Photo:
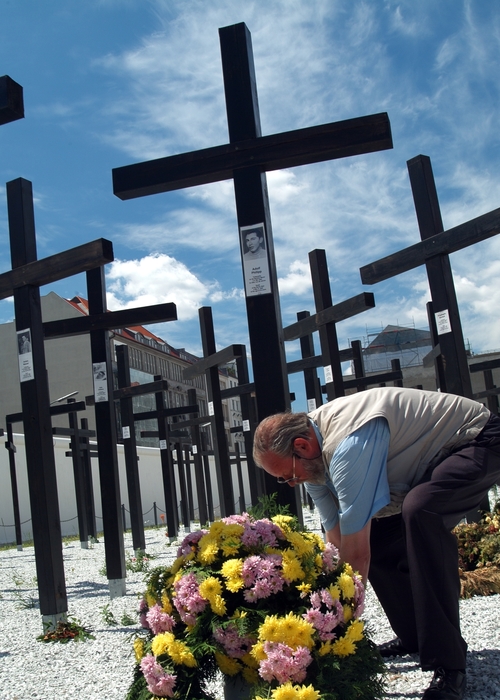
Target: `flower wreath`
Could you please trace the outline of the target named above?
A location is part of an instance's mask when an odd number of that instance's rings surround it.
[[[296,518],[283,514],[257,520],[245,512],[214,522],[210,527],[188,534],[180,545],[177,558],[171,567],[157,567],[149,575],[146,592],[139,609],[143,629],[133,641],[137,664],[127,700],[148,700],[159,697],[171,697],[186,700],[214,700],[216,696],[211,685],[221,671],[227,679],[242,679],[247,698],[283,700],[375,700],[383,696],[383,662],[360,617],[363,611],[365,591],[361,579],[348,564],[340,564],[337,549],[314,533],[301,529]]]

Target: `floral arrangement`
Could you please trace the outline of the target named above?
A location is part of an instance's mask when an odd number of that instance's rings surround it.
[[[498,500],[491,513],[485,513],[479,522],[466,523],[458,525],[454,531],[458,541],[460,577],[461,581],[461,597],[466,598],[476,595],[488,595],[500,593],[500,502]]]
[[[361,579],[348,564],[339,564],[338,551],[314,533],[301,529],[296,518],[285,514],[259,520],[244,512],[215,522],[208,528],[188,534],[180,545],[177,558],[171,567],[157,567],[149,575],[146,592],[139,609],[143,629],[133,641],[137,664],[127,700],[148,700],[159,697],[171,697],[186,700],[204,700],[215,697],[212,683],[221,672],[230,684],[242,682],[246,698],[284,700],[373,700],[383,697],[383,662],[360,617],[364,606],[364,589]]]

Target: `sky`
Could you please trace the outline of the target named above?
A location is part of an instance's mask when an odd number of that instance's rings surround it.
[[[112,240],[115,260],[105,268],[109,310],[167,302],[177,303],[178,320],[149,328],[172,345],[202,355],[198,307],[211,306],[218,349],[241,343],[249,347],[238,231],[232,180],[122,202],[113,194],[111,172],[116,167],[228,143],[218,28],[244,22],[251,33],[263,136],[387,111],[395,147],[390,150],[267,173],[283,325],[295,323],[297,311],[315,312],[307,253],[317,248],[326,251],[334,304],[367,291],[374,292],[376,307],[337,325],[341,349],[357,338],[365,344],[387,324],[427,328],[426,303],[430,298],[424,266],[372,286],[363,286],[358,268],[420,241],[406,161],[422,153],[431,159],[445,230],[500,207],[500,69],[500,0],[101,0],[0,0],[0,72],[24,86],[25,118],[0,127],[0,272],[11,269],[5,183],[21,177],[33,182],[38,259],[99,238]],[[450,256],[465,338],[474,354],[500,348],[500,240],[497,236]],[[54,291],[65,298],[87,296],[85,274],[40,288],[42,294]],[[13,320],[13,302],[0,300],[0,323]],[[301,357],[298,341],[286,345],[288,361]],[[300,393],[297,376],[291,386]]]

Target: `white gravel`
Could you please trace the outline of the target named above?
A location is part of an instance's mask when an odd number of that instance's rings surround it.
[[[81,549],[79,541],[63,545],[69,614],[91,629],[96,639],[78,643],[41,643],[35,639],[43,631],[39,607],[25,607],[33,599],[37,598],[34,550],[30,546],[19,552],[15,549],[0,552],[0,700],[69,700],[124,700],[132,675],[134,662],[130,637],[136,626],[124,626],[119,622],[125,612],[135,620],[138,598],[144,588],[145,573],[127,573],[127,596],[110,600],[106,578],[100,572],[104,564],[104,545],[102,541],[87,549]],[[500,595],[487,597],[478,597],[461,602],[463,633],[469,645],[468,664],[468,700],[492,700],[500,697]],[[421,697],[433,674],[420,672],[417,655],[388,661],[388,684],[386,697],[392,700],[414,700]],[[373,593],[369,589],[365,616],[376,642],[386,641],[394,636]],[[176,554],[177,544],[167,546],[163,529],[146,531],[147,552],[159,557],[151,562],[152,566],[170,563]],[[119,624],[110,626],[102,619],[106,605]],[[126,555],[133,556],[131,535],[125,534]],[[317,520],[306,511],[306,523],[316,530]]]

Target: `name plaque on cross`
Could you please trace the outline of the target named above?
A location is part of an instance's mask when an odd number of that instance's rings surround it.
[[[31,330],[27,328],[17,332],[18,350],[19,368],[20,382],[24,382],[35,379],[35,376],[33,362],[31,336]]]
[[[96,403],[104,402],[108,401],[107,372],[106,363],[104,362],[93,363],[94,399]]]
[[[268,243],[266,235],[264,223],[257,224],[240,227],[240,238],[244,280],[246,297],[255,296],[272,293],[270,269],[268,253]]]
[[[451,332],[452,330],[449,312],[447,308],[443,310],[435,313],[435,315],[437,330],[438,335],[442,335]]]

